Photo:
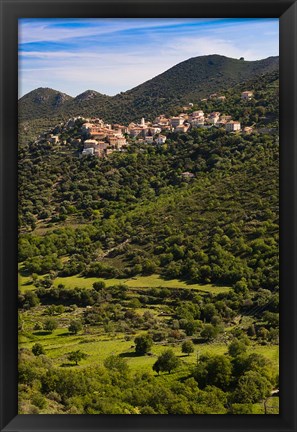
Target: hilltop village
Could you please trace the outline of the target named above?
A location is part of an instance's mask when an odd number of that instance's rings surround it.
[[[217,110],[206,114],[203,110],[193,110],[193,103],[189,103],[179,115],[170,117],[163,114],[156,117],[153,122],[146,121],[143,117],[139,123],[132,122],[128,126],[117,124],[111,124],[105,123],[101,118],[91,118],[75,117],[68,120],[65,124],[61,124],[49,133],[44,134],[38,138],[56,144],[63,143],[62,135],[64,130],[70,130],[80,123],[80,138],[75,139],[75,144],[82,144],[82,149],[80,153],[80,157],[87,156],[105,157],[116,151],[125,151],[130,142],[134,142],[161,145],[166,143],[166,132],[180,132],[185,133],[192,128],[204,128],[206,129],[214,127],[225,128],[226,132],[231,133],[251,133],[254,128],[247,126],[242,129],[240,122],[232,119],[230,115],[223,114]],[[253,91],[245,91],[240,95],[243,100],[250,100],[253,96]],[[208,99],[225,100],[225,96],[221,96],[216,94],[211,94]],[[201,99],[201,101],[206,101],[207,99]]]

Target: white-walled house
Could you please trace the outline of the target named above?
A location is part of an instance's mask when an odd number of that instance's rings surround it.
[[[219,120],[219,116],[209,116],[211,117],[207,117],[209,118],[207,119],[210,124],[216,124]]]
[[[175,128],[178,126],[182,125],[184,121],[184,118],[180,117],[171,117],[170,120],[171,125]]]
[[[155,125],[151,126],[148,129],[149,132],[153,135],[154,135],[161,132],[161,128],[159,126]]]
[[[135,137],[141,135],[139,134],[143,135],[143,128],[139,127],[131,127],[133,128],[129,128],[129,132],[130,136]]]
[[[166,137],[165,135],[159,135],[156,139],[156,143],[159,145],[161,145],[165,143],[167,138]]]
[[[205,121],[204,117],[196,117],[198,118],[193,118],[191,121],[191,125],[194,127],[200,127],[204,126]]]
[[[94,153],[94,148],[92,147],[88,148],[84,148],[82,152],[82,156],[92,155],[93,157]]]
[[[245,100],[250,100],[253,96],[253,91],[245,91],[241,93],[241,98]]]
[[[190,179],[195,177],[195,175],[193,173],[189,172],[184,172],[181,174],[184,179]]]
[[[231,132],[240,131],[241,129],[241,125],[239,121],[230,121],[226,123],[225,127],[227,132]]]
[[[154,137],[151,135],[147,135],[145,138],[145,142],[151,144],[154,142]]]
[[[176,132],[187,132],[188,128],[189,130],[189,125],[182,124],[178,126],[175,129]]]
[[[204,117],[204,113],[203,110],[196,110],[198,111],[193,111],[192,113],[192,117]]]

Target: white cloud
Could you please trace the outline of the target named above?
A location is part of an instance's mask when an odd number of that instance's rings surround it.
[[[53,68],[47,63],[45,67],[37,68],[20,68],[20,77],[21,81],[27,83],[31,90],[37,87],[34,80],[45,83],[39,86],[53,87],[75,96],[87,89],[93,89],[102,93],[113,95],[119,92],[132,88],[157,75],[175,64],[165,59],[157,63],[152,59],[134,58],[127,59],[124,54],[115,59],[112,55],[99,58],[92,57],[83,59],[83,62],[73,61],[69,57],[66,62],[56,62]],[[56,83],[60,83],[58,89]]]
[[[223,28],[216,28],[215,21],[211,23],[212,32],[209,25],[202,29],[198,26],[168,27],[152,31],[145,30],[138,38],[133,37],[133,33],[126,33],[120,37],[113,35],[108,46],[103,43],[99,44],[96,39],[83,40],[73,45],[72,49],[58,49],[51,51],[38,46],[39,51],[34,48],[28,52],[20,51],[19,58],[20,79],[22,94],[40,86],[51,87],[73,95],[80,93],[86,89],[92,89],[111,95],[130,89],[163,72],[178,63],[192,57],[211,54],[218,54],[234,58],[243,57],[247,60],[254,60],[278,54],[278,41],[276,37],[271,35],[260,37],[264,32],[277,31],[277,23],[261,24],[253,21],[250,25],[234,23]],[[26,29],[29,23],[22,25],[22,31],[27,40],[38,37],[38,28],[43,27],[44,31],[40,38],[49,37],[60,40],[70,34],[78,34],[82,36],[87,32],[115,32],[120,29],[143,28],[160,25],[160,19],[149,23],[145,20],[135,21],[127,20],[108,20],[103,27],[72,29],[60,29],[55,36],[52,27],[49,31],[43,23],[34,26],[33,30]],[[168,19],[164,24],[172,26],[173,22]],[[188,22],[192,20],[174,20],[182,23]]]
[[[117,19],[80,19],[79,22],[84,22],[91,25],[84,27],[65,27],[53,28],[49,19],[44,22],[39,23],[37,19],[35,24],[33,19],[28,23],[23,23],[20,19],[19,32],[19,42],[22,43],[39,42],[43,41],[52,42],[62,41],[68,39],[85,37],[90,36],[97,36],[115,33],[127,30],[146,29],[163,26],[163,27],[181,24],[187,22],[189,23],[198,20],[192,19],[125,19],[119,18]],[[209,21],[205,19],[204,21]]]

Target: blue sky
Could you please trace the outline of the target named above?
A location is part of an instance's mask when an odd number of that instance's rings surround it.
[[[279,26],[278,19],[217,19],[139,18],[65,19],[52,18],[46,19],[19,19],[19,95],[21,96],[38,87],[50,87],[73,96],[77,95],[88,89],[111,95],[130,89],[163,72],[178,63],[192,57],[211,54],[219,54],[234,58],[243,57],[247,60],[256,60],[279,54]]]

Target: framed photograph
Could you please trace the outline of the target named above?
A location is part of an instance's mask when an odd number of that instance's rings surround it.
[[[1,393],[0,426],[2,432],[25,431],[259,431],[296,432],[296,141],[297,63],[296,43],[297,7],[294,1],[101,1],[1,1]]]

